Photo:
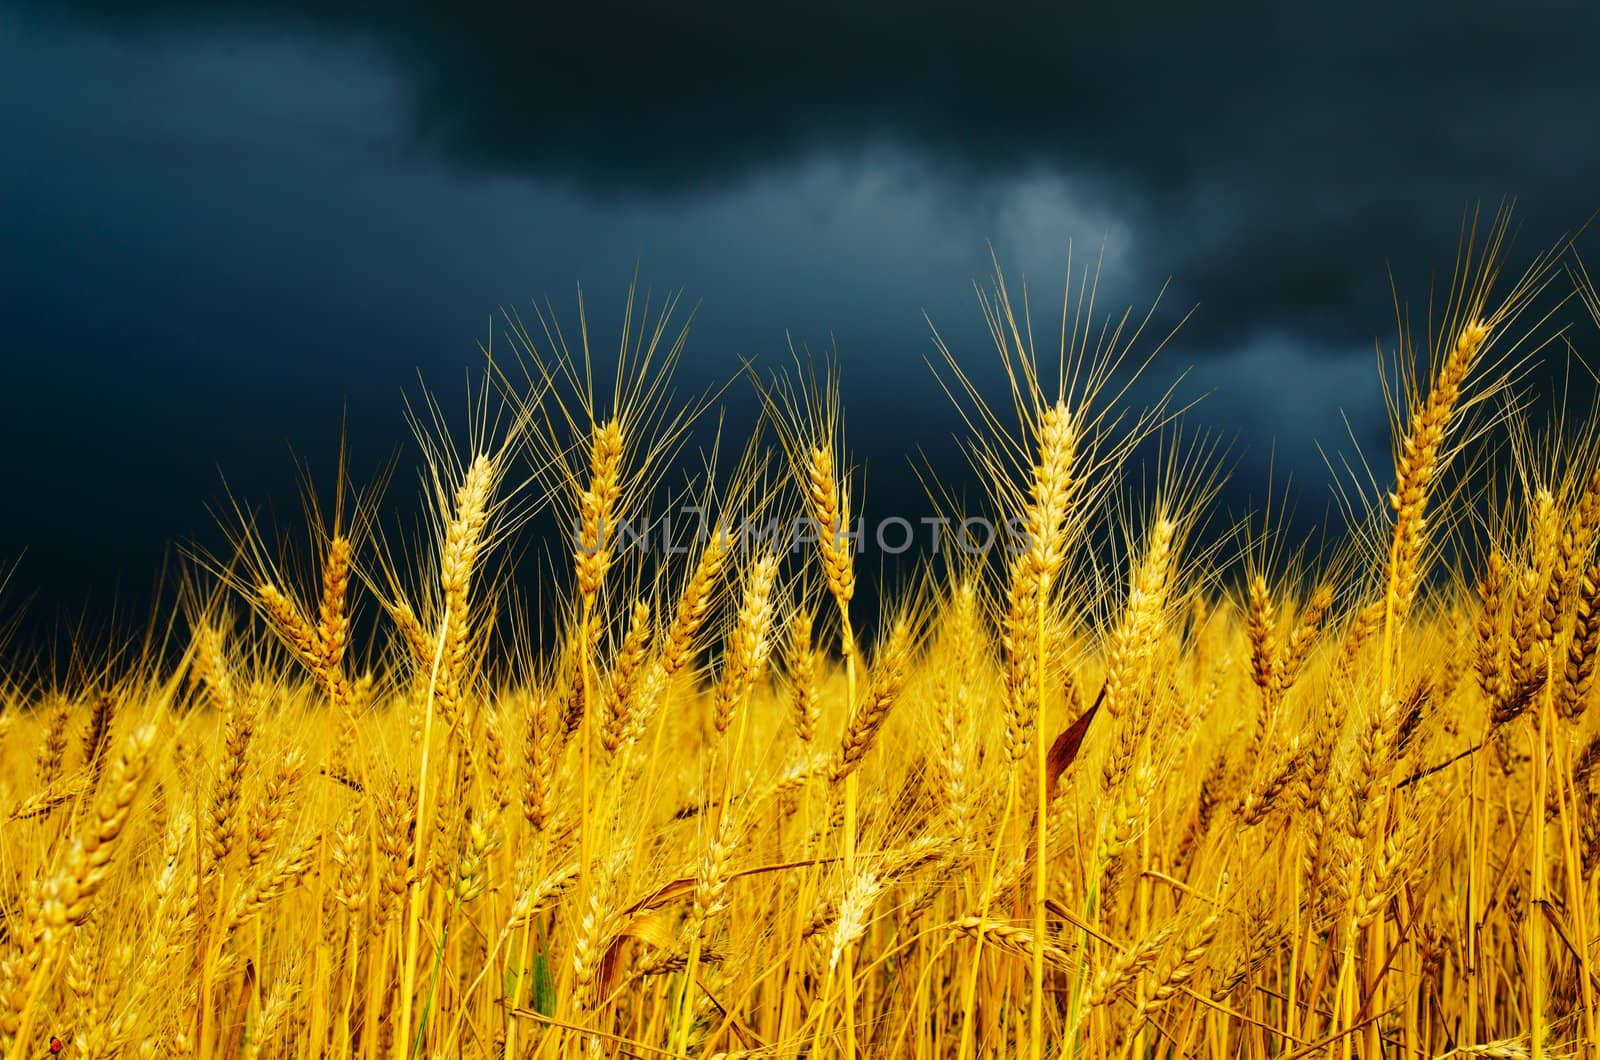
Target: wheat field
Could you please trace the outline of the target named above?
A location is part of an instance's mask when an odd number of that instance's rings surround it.
[[[1591,706],[1600,634],[1600,427],[1569,408],[1532,422],[1533,363],[1574,354],[1545,305],[1600,309],[1587,277],[1563,247],[1513,269],[1504,215],[1463,241],[1453,280],[1384,358],[1394,440],[1346,492],[1347,538],[1305,547],[1263,510],[1230,536],[1205,529],[1222,477],[1216,448],[1182,429],[1171,404],[1127,410],[1125,380],[1152,344],[1138,315],[1100,315],[1086,281],[1037,315],[1001,275],[979,295],[995,351],[944,351],[937,371],[964,418],[982,501],[961,509],[929,482],[952,522],[998,528],[991,548],[946,547],[870,587],[860,500],[870,483],[851,459],[836,365],[799,365],[684,402],[671,384],[684,339],[668,303],[633,302],[614,355],[540,317],[510,329],[516,355],[487,363],[464,432],[430,402],[411,410],[422,450],[423,515],[409,536],[388,529],[378,491],[339,478],[309,510],[298,553],[262,529],[243,503],[226,520],[232,549],[192,557],[178,614],[138,646],[76,644],[72,679],[8,678],[0,721],[0,1045],[8,1056],[1213,1057],[1594,1057],[1600,1026],[1600,727]],[[761,405],[765,427],[745,446],[724,439],[675,487],[690,429],[737,389]],[[563,543],[532,593],[509,561],[532,524],[553,517]],[[636,532],[674,503],[705,517],[672,545]]]

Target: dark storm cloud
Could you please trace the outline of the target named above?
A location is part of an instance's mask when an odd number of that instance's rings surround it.
[[[868,466],[867,505],[917,515],[926,501],[906,462],[924,458],[958,491],[960,418],[927,370],[926,310],[967,367],[1001,385],[967,278],[988,272],[987,238],[1014,282],[1026,275],[1038,320],[1054,319],[1069,239],[1078,269],[1104,251],[1098,311],[1145,305],[1168,275],[1175,279],[1135,360],[1193,305],[1199,308],[1130,398],[1138,407],[1193,364],[1176,403],[1214,390],[1189,419],[1234,441],[1235,474],[1221,507],[1237,513],[1293,475],[1308,523],[1324,512],[1324,450],[1358,446],[1381,465],[1387,433],[1370,340],[1393,333],[1386,262],[1394,262],[1402,294],[1425,299],[1431,270],[1448,269],[1463,206],[1516,194],[1528,228],[1518,261],[1600,207],[1599,76],[1590,72],[1598,17],[1579,7],[1341,5],[1336,21],[1290,5],[1231,6],[1227,23],[1186,7],[1070,11],[945,4],[538,5],[0,0],[0,452],[15,454],[0,502],[0,569],[24,556],[0,614],[34,589],[70,607],[149,584],[169,540],[219,541],[205,502],[227,505],[220,485],[296,524],[291,449],[317,462],[346,424],[359,462],[377,466],[406,436],[399,395],[418,376],[453,409],[494,309],[548,294],[570,323],[574,280],[585,282],[596,335],[613,330],[630,269],[704,300],[679,377],[688,391],[728,381],[747,355],[766,367],[789,363],[786,342],[840,350],[852,457]],[[730,417],[754,418],[748,386],[726,391]]]
[[[26,1],[21,6],[38,24],[91,25],[118,33],[250,30],[324,35],[373,49],[401,80],[413,147],[474,170],[563,181],[591,196],[698,196],[793,162],[893,146],[938,167],[942,180],[967,182],[976,201],[990,180],[1044,170],[1071,178],[1076,193],[1121,217],[1137,234],[1144,256],[1176,277],[1179,300],[1205,303],[1196,338],[1227,343],[1276,328],[1331,341],[1357,319],[1378,323],[1389,301],[1384,262],[1426,270],[1452,242],[1463,204],[1515,195],[1527,206],[1536,243],[1583,222],[1600,187],[1600,139],[1590,134],[1600,92],[1592,58],[1600,41],[1600,10],[1588,3],[1266,4],[1207,5],[890,3],[472,4],[101,2]]]

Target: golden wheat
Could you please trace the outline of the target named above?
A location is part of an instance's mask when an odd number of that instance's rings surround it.
[[[7,677],[0,723],[0,1047],[8,1058],[43,1055],[658,1056],[1167,1058],[1593,1056],[1600,1027],[1600,711],[1589,710],[1600,647],[1600,455],[1594,430],[1540,452],[1525,444],[1517,364],[1495,360],[1533,279],[1497,308],[1487,300],[1495,263],[1458,281],[1440,346],[1397,403],[1394,490],[1345,541],[1320,554],[1252,538],[1241,560],[1201,538],[1206,479],[1165,432],[1170,410],[1126,417],[1099,407],[1128,336],[1069,298],[1059,367],[1032,355],[1031,316],[1001,292],[984,303],[1022,429],[984,405],[969,418],[991,519],[1013,521],[1016,548],[939,556],[908,582],[866,582],[865,471],[846,462],[836,379],[801,403],[765,390],[781,453],[754,438],[731,482],[707,473],[690,493],[719,500],[709,534],[684,551],[625,548],[617,524],[651,497],[680,429],[648,356],[660,334],[628,332],[614,416],[597,415],[589,363],[555,361],[530,372],[536,389],[587,379],[580,415],[512,393],[507,415],[477,414],[467,460],[444,437],[426,442],[431,537],[397,560],[367,519],[316,528],[313,581],[254,539],[211,565],[222,587],[185,596],[187,643],[134,660],[114,649],[64,683]],[[537,613],[490,556],[522,521],[514,432],[559,470],[541,493],[574,517],[559,572],[542,569]],[[795,511],[809,517],[816,539],[757,537],[745,524]],[[1149,446],[1177,453],[1148,497],[1135,458]]]

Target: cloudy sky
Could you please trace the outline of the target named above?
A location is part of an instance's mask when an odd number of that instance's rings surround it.
[[[1384,425],[1373,346],[1394,334],[1389,275],[1421,299],[1434,269],[1449,270],[1464,207],[1518,198],[1524,259],[1600,208],[1599,13],[1585,3],[1447,3],[1232,4],[1223,20],[1202,4],[980,5],[936,2],[605,4],[0,0],[0,450],[0,571],[21,558],[7,595],[36,595],[44,611],[141,597],[170,541],[210,535],[223,481],[248,501],[295,510],[294,453],[329,471],[343,419],[361,466],[374,466],[407,439],[401,397],[421,379],[451,405],[497,312],[546,297],[570,313],[580,281],[603,335],[637,262],[646,281],[701,303],[683,369],[690,387],[734,375],[742,357],[783,364],[788,340],[841,351],[851,438],[880,504],[909,504],[908,456],[920,447],[943,461],[958,420],[927,367],[930,316],[970,365],[990,363],[971,283],[988,272],[988,248],[1046,304],[1058,304],[1070,245],[1079,264],[1104,252],[1102,306],[1147,305],[1163,287],[1162,323],[1193,313],[1148,375],[1157,390],[1188,369],[1184,395],[1209,394],[1190,418],[1233,438],[1238,464],[1224,502],[1240,506],[1292,472],[1303,510],[1322,517],[1330,480],[1317,447],[1349,449],[1346,424],[1381,456]]]

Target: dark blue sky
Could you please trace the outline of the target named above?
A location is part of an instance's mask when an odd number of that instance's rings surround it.
[[[1303,510],[1321,517],[1329,478],[1316,445],[1347,450],[1346,415],[1369,452],[1381,457],[1384,423],[1372,349],[1394,330],[1387,269],[1419,300],[1434,268],[1448,271],[1464,206],[1518,196],[1525,258],[1600,207],[1598,16],[1589,4],[1339,4],[1329,14],[1247,4],[1226,24],[1183,4],[1090,12],[945,4],[497,5],[339,2],[141,3],[0,0],[0,448],[0,571],[21,557],[6,598],[38,597],[33,614],[144,597],[169,540],[217,538],[208,509],[224,491],[292,513],[298,503],[291,450],[329,473],[345,414],[359,467],[373,468],[407,439],[400,398],[422,378],[451,407],[497,311],[547,296],[570,315],[582,282],[600,335],[609,333],[636,261],[646,281],[702,303],[683,366],[688,388],[732,376],[742,356],[782,365],[788,339],[841,349],[852,438],[880,504],[911,504],[907,458],[920,445],[945,461],[958,420],[929,373],[926,310],[971,365],[990,362],[970,282],[988,272],[988,246],[1054,310],[1071,241],[1080,264],[1104,248],[1103,306],[1146,305],[1170,277],[1162,320],[1196,311],[1147,379],[1157,390],[1191,367],[1184,394],[1214,391],[1189,418],[1238,438],[1230,504],[1264,493],[1269,463],[1297,480]],[[409,497],[414,453],[405,451],[395,491]]]

